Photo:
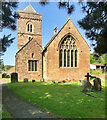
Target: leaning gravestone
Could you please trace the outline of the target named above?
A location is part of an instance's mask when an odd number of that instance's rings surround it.
[[[81,82],[81,86],[85,87],[84,86],[86,85],[87,81],[86,80],[82,80]]]
[[[12,73],[11,76],[11,82],[13,82],[11,83],[18,82],[18,73]]]
[[[87,75],[84,76],[87,77],[87,81],[85,85],[84,86],[83,92],[91,92],[93,90],[93,86],[92,85],[89,81],[89,77],[94,77],[90,75],[89,74],[88,72]]]
[[[24,78],[24,82],[28,82],[28,78]]]
[[[92,84],[89,82],[87,80],[84,86],[83,92],[91,92],[92,90]]]
[[[101,79],[99,78],[95,78],[94,81],[94,90],[97,91],[101,91]]]

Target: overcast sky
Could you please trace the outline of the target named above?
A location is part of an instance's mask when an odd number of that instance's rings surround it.
[[[59,9],[58,7],[58,3],[52,2],[45,6],[42,6],[38,3],[40,2],[31,2],[32,7],[37,11],[35,12],[41,13],[42,15],[42,45],[43,49],[44,47],[49,41],[53,36],[54,34],[54,28],[56,24],[58,28],[59,31],[68,19],[68,15],[66,10],[64,9]],[[13,38],[14,36],[15,38],[14,42],[11,45],[7,50],[2,58],[3,58],[3,61],[5,65],[15,65],[15,55],[17,51],[17,35],[18,29],[15,30],[17,31],[13,31],[6,29],[4,29],[2,33],[2,37],[3,35],[7,35],[11,33]],[[93,50],[91,46],[90,41],[87,39],[85,35],[85,31],[79,27],[79,26],[77,22],[77,21],[81,19],[85,16],[78,2],[73,2],[74,6],[75,4],[75,9],[73,13],[70,16],[71,19],[76,27],[79,31],[90,47],[91,48],[91,52],[93,52]],[[18,6],[17,11],[19,10],[23,10],[27,7],[29,3],[27,2],[19,2]],[[18,21],[17,24],[18,26]]]

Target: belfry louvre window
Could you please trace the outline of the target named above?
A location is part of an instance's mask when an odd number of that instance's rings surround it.
[[[77,56],[78,52],[76,46],[74,38],[71,38],[73,37],[69,35],[65,38],[64,39],[61,44],[59,50],[59,66],[62,67],[77,67],[77,59],[78,61]]]
[[[29,33],[29,23],[27,26],[27,30]]]
[[[37,71],[37,60],[28,60],[28,71]]]
[[[32,24],[27,24],[27,32],[32,32]]]
[[[32,25],[30,25],[30,32],[32,32]]]

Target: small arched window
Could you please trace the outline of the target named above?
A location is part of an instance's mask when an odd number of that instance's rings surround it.
[[[33,27],[32,23],[28,23],[27,26],[27,32],[33,32]]]
[[[29,23],[27,26],[27,30],[29,33]]]
[[[30,32],[32,32],[32,25],[30,25]]]

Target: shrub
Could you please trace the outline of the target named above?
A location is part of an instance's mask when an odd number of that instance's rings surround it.
[[[10,75],[6,75],[6,78],[10,78]]]
[[[28,82],[28,78],[24,78],[24,82]]]
[[[6,78],[7,74],[5,73],[3,73],[2,76],[2,78]]]

